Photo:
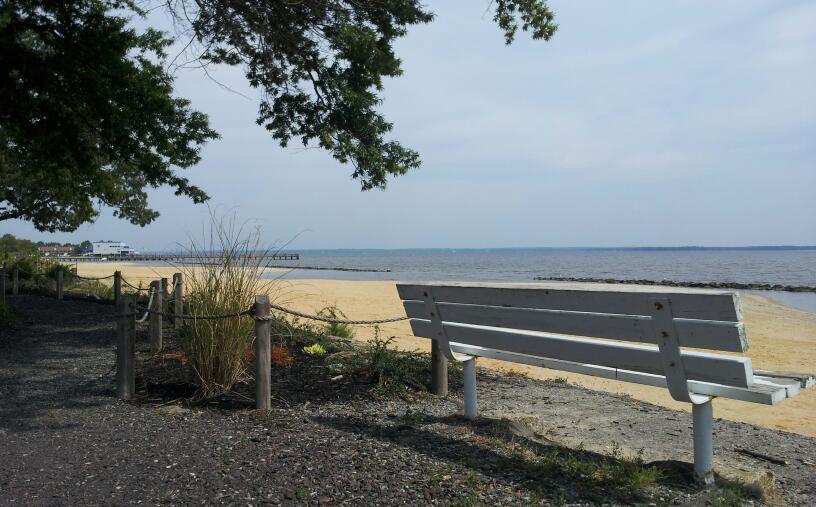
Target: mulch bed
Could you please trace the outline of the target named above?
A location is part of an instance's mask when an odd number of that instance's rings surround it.
[[[140,350],[139,400],[131,404],[116,401],[113,386],[114,342],[113,307],[79,300],[62,301],[34,295],[7,298],[18,318],[0,325],[0,505],[126,504],[455,505],[563,504],[582,505],[644,503],[702,505],[720,496],[725,486],[702,490],[682,478],[689,467],[669,460],[691,461],[691,415],[616,396],[562,384],[479,372],[480,420],[472,423],[459,418],[460,392],[443,399],[428,395],[408,399],[374,400],[364,379],[333,380],[316,359],[298,356],[292,369],[274,371],[272,412],[252,411],[252,386],[240,386],[234,395],[201,403],[184,403],[193,393],[174,361],[161,361]],[[715,424],[716,464],[724,469],[772,474],[771,482],[780,496],[766,499],[796,505],[816,505],[816,439],[718,419]],[[642,449],[645,461],[661,462],[667,476],[642,499],[609,489],[602,481],[557,470],[543,471],[512,450],[519,444],[540,453],[583,448],[575,453],[591,459],[609,454],[614,442],[629,456]],[[742,447],[786,461],[786,465],[768,462],[735,451]],[[507,417],[525,423],[509,434],[496,434],[495,430]],[[742,499],[747,504],[762,504],[760,500]]]

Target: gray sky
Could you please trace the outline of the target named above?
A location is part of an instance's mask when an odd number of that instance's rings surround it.
[[[551,42],[532,41],[523,34],[508,48],[481,0],[428,0],[438,19],[429,25],[416,27],[396,46],[406,74],[386,84],[384,112],[395,125],[393,136],[423,154],[423,168],[391,181],[388,190],[362,193],[348,166],[341,166],[323,151],[279,147],[255,122],[258,93],[246,87],[240,69],[218,69],[216,78],[251,98],[227,92],[195,70],[178,73],[177,94],[190,98],[196,108],[207,113],[223,138],[206,147],[200,165],[184,173],[211,195],[211,204],[223,211],[234,208],[242,219],[258,220],[269,242],[297,237],[291,248],[585,246],[816,244],[816,2],[760,1],[551,1],[561,28]],[[151,204],[163,214],[155,223],[142,229],[113,218],[107,209],[97,222],[71,234],[41,234],[24,222],[0,222],[0,231],[34,239],[62,241],[121,239],[142,250],[165,249],[200,231],[209,213],[165,189],[151,192]]]

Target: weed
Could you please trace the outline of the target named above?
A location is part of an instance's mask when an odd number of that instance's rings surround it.
[[[530,378],[528,373],[522,370],[516,369],[509,369],[504,371],[504,374],[508,377],[525,379]]]
[[[607,461],[605,469],[610,481],[624,491],[631,492],[641,491],[656,484],[661,477],[660,470],[654,467],[646,466],[643,460],[643,449],[639,450],[634,458],[628,458],[624,457],[616,442],[613,446],[612,459]]]
[[[391,348],[394,338],[384,339],[380,337],[379,329],[375,327],[375,336],[360,350],[353,354],[330,358],[329,366],[333,372],[345,372],[367,378],[373,382],[372,393],[377,398],[396,396],[401,397],[408,397],[412,391],[427,391],[427,381],[431,367],[430,354],[413,351],[401,351]],[[461,377],[461,365],[458,372]]]
[[[472,487],[477,485],[479,481],[479,477],[477,473],[474,471],[469,471],[464,480],[465,484]]]
[[[13,317],[13,313],[11,309],[7,305],[0,303],[0,322],[5,322],[10,321]]]
[[[661,472],[655,467],[647,465],[643,462],[642,453],[633,458],[625,457],[617,445],[613,446],[612,453],[608,456],[599,455],[579,449],[570,449],[565,447],[540,445],[523,438],[517,438],[509,422],[502,420],[485,427],[489,445],[504,449],[513,458],[504,464],[515,469],[521,469],[536,479],[525,482],[525,486],[534,494],[551,495],[549,477],[566,477],[582,481],[587,487],[586,494],[590,497],[596,494],[601,496],[611,494],[619,499],[630,500],[644,495],[646,491],[661,480]]]
[[[271,365],[279,367],[288,367],[292,365],[294,361],[294,359],[289,352],[287,348],[283,347],[271,347]]]
[[[758,499],[762,496],[750,490],[743,484],[736,482],[726,481],[716,493],[716,495],[709,499],[709,504],[713,507],[740,507],[745,504],[748,500],[753,500]]]
[[[327,354],[326,350],[320,343],[316,343],[310,346],[303,347],[303,351],[307,354],[313,356],[323,356]]]
[[[79,292],[86,295],[95,297],[99,299],[103,299],[114,300],[114,292],[113,287],[97,280],[89,280],[75,279],[75,281],[70,288],[72,292]]]
[[[355,333],[351,325],[343,323],[329,322],[324,325],[324,333],[330,336],[342,338],[353,338]],[[339,320],[347,319],[346,315],[336,306],[328,306],[317,312],[319,316],[331,319]]]
[[[478,493],[473,491],[469,491],[461,494],[456,498],[446,504],[449,507],[469,507],[479,505],[481,499]]]

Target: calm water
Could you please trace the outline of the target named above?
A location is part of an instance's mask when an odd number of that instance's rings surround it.
[[[293,278],[326,278],[331,279],[416,281],[425,280],[500,281],[532,281],[536,277],[573,277],[694,281],[713,281],[816,286],[816,250],[521,250],[489,250],[301,251],[300,261],[280,261],[275,264],[294,268],[287,276]],[[773,291],[762,293],[785,304],[816,312],[816,293],[785,293]],[[390,269],[388,273],[362,273],[328,270],[320,271],[297,269],[298,265],[327,268]]]

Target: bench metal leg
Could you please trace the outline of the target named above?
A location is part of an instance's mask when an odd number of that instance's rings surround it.
[[[476,382],[476,357],[463,362],[464,372],[464,388],[465,416],[469,419],[473,419],[477,417],[477,405]]]
[[[694,467],[695,477],[706,484],[711,484],[713,481],[713,413],[711,400],[704,403],[692,405],[693,426],[694,440]]]

